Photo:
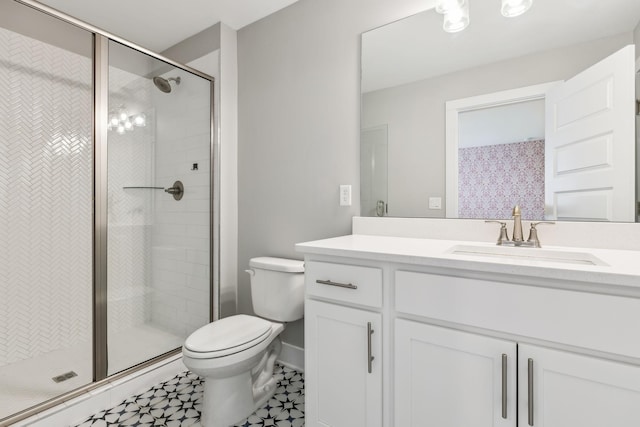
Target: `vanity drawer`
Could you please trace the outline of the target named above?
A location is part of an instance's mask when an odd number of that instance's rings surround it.
[[[378,308],[382,307],[382,269],[378,268],[333,263],[313,261],[305,262],[305,272],[306,292],[307,296],[314,296],[361,305]]]
[[[453,323],[472,326],[527,337],[639,358],[640,355],[640,299],[567,290],[454,277],[398,270],[395,275],[395,298],[397,311]]]

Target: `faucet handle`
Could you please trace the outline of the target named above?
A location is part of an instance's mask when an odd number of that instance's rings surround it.
[[[508,242],[509,240],[507,229],[506,222],[494,220],[485,220],[485,223],[497,223],[501,225],[500,231],[500,235],[499,236],[496,244],[501,246],[504,242]]]
[[[536,226],[540,224],[550,224],[552,225],[556,223],[552,221],[539,221],[537,222],[531,222],[530,227],[531,225],[529,236],[527,240],[528,243],[532,243],[534,247],[540,248],[541,246],[538,237],[537,230]]]

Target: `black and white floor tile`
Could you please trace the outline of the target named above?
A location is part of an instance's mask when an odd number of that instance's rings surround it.
[[[136,426],[140,427],[153,426],[176,427],[201,427],[200,418],[203,387],[203,379],[192,373],[187,371],[140,394],[127,399],[117,406],[93,415],[76,427]],[[304,427],[304,375],[292,369],[277,364],[275,371],[278,387],[274,395],[267,404],[235,427],[259,427],[273,426],[284,427]]]

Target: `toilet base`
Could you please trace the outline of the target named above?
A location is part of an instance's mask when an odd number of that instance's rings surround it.
[[[277,382],[273,375],[275,362],[281,350],[281,341],[277,336],[264,353],[256,356],[253,368],[239,374],[225,378],[205,376],[201,418],[201,427],[227,427],[239,423],[265,404],[275,393],[277,386]]]

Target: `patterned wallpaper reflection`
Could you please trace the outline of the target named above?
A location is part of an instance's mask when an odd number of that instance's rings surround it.
[[[521,142],[459,149],[459,175],[458,179],[459,203],[459,218],[483,218],[506,219],[511,217],[513,205],[519,204],[522,210],[523,219],[532,220],[542,220],[544,216],[544,140],[536,140]]]

